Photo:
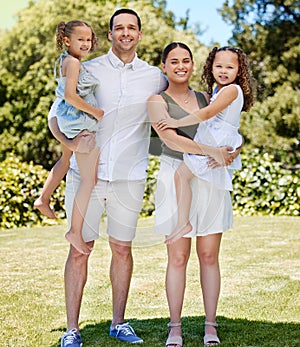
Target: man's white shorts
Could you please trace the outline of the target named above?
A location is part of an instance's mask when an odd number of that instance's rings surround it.
[[[102,180],[98,180],[97,184],[93,190],[90,199],[82,230],[82,235],[85,242],[93,241],[99,238],[99,233],[101,218],[105,210],[107,219],[107,234],[117,240],[124,241],[132,241],[135,237],[137,222],[142,205],[145,186],[145,180],[132,181],[120,180],[111,182]],[[71,224],[72,213],[74,198],[80,182],[80,176],[78,171],[70,169],[67,175],[66,183],[65,206],[69,228]]]

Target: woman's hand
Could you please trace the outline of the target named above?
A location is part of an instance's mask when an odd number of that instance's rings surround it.
[[[235,152],[232,152],[232,148],[230,147],[221,147],[217,148],[212,148],[210,152],[209,154],[208,152],[208,159],[207,163],[210,168],[215,168],[230,165],[233,161],[235,157]]]
[[[245,141],[243,141],[241,146],[237,148],[237,149],[233,151],[232,148],[227,147],[223,147],[219,148],[219,153],[215,152],[217,153],[215,155],[209,154],[207,163],[208,167],[213,168],[211,169],[223,166],[227,166],[231,164],[241,152],[244,142]],[[224,162],[223,160],[223,164],[221,164],[220,160],[220,156],[223,156]]]
[[[159,120],[156,124],[156,126],[158,130],[163,130],[169,128],[178,128],[178,123],[176,119],[172,118],[167,118]]]

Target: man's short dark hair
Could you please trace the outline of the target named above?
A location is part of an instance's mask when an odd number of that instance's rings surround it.
[[[115,12],[112,16],[110,20],[110,30],[114,29],[113,28],[113,21],[115,17],[121,14],[130,14],[136,16],[138,24],[138,28],[140,32],[141,28],[141,22],[140,18],[137,13],[133,10],[132,9],[122,8],[124,9],[119,9],[115,11]]]

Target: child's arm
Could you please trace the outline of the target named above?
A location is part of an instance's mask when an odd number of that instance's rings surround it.
[[[207,106],[198,110],[187,116],[177,120],[170,118],[158,120],[160,121],[157,124],[158,129],[164,130],[166,128],[174,128],[183,127],[196,124],[211,118],[223,110],[237,98],[238,94],[237,88],[234,86],[229,86],[220,92],[216,100]]]
[[[65,93],[64,91],[65,100],[76,108],[86,113],[90,114],[98,120],[99,120],[103,117],[104,113],[102,109],[94,107],[82,99],[76,92],[77,85],[78,81],[78,78],[81,67],[79,60],[73,57],[69,56],[64,59],[63,65],[63,74],[66,78]]]

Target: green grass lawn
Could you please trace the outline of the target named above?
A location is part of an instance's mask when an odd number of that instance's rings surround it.
[[[221,262],[222,284],[218,313],[219,335],[223,347],[300,347],[300,217],[236,217],[233,230],[226,232],[223,238],[220,258]],[[65,316],[63,278],[64,265],[68,250],[68,245],[64,238],[66,227],[62,225],[39,228],[0,231],[1,260],[0,277],[0,346],[29,347],[60,347],[60,336],[65,330]],[[145,340],[144,347],[164,346],[167,334],[168,311],[164,287],[166,260],[166,252],[162,238],[153,234],[153,219],[141,219],[133,249],[135,264],[126,317],[136,331]],[[101,231],[101,237],[97,242],[90,260],[89,277],[85,291],[80,318],[80,325],[85,347],[98,346],[125,346],[108,336],[111,314],[111,291],[109,279],[110,252],[105,234]],[[188,267],[187,287],[183,311],[184,347],[202,346],[204,313],[199,282],[197,257],[194,248]]]

